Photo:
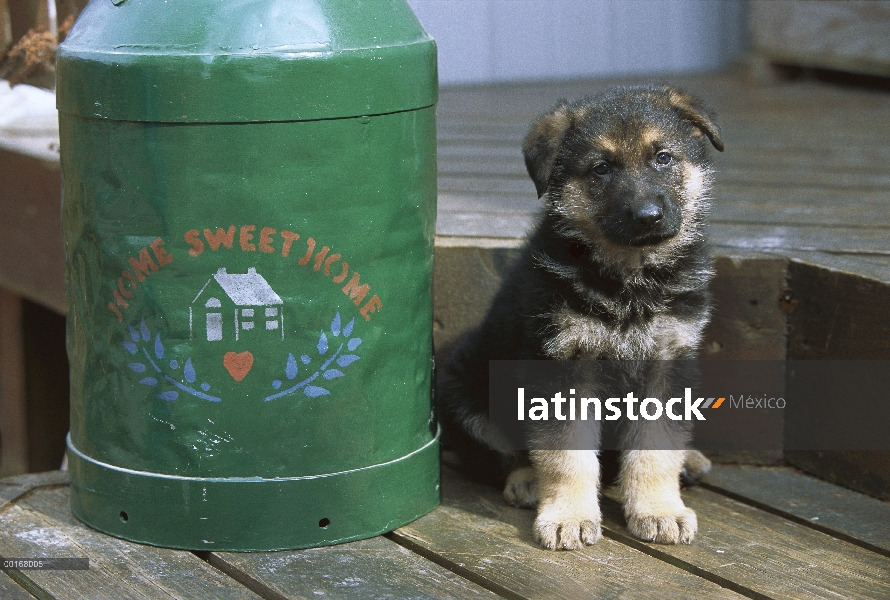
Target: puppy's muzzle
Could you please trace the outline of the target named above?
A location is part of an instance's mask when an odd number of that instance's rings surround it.
[[[627,244],[634,246],[643,246],[657,243],[671,237],[675,232],[668,222],[665,212],[666,208],[666,199],[663,194],[651,193],[635,197],[625,209],[625,219],[627,234]]]
[[[647,203],[633,210],[631,216],[635,229],[639,233],[644,233],[654,228],[664,218],[664,211],[657,203]]]

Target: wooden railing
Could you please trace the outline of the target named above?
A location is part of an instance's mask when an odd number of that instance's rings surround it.
[[[0,476],[58,467],[62,459],[67,421],[67,365],[64,349],[64,283],[60,215],[60,178],[57,162],[26,155],[9,148],[0,152],[0,288]],[[0,73],[11,82],[17,76],[21,82],[52,90],[55,83],[53,60],[59,26],[80,12],[88,0],[0,0]],[[24,69],[25,62],[35,57],[25,51],[29,40],[43,42],[40,64]]]

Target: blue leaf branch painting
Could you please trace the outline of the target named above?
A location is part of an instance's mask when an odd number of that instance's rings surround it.
[[[287,379],[291,380],[295,379],[298,373],[298,366],[295,359],[293,355],[289,353],[288,357],[285,371]]]
[[[334,342],[330,341],[326,331],[321,331],[316,347],[318,360],[323,361],[317,369],[308,368],[313,373],[288,388],[265,397],[266,402],[301,391],[306,396],[312,398],[331,394],[329,390],[318,383],[311,385],[320,377],[326,381],[331,381],[345,376],[344,372],[331,366],[335,364],[342,369],[361,358],[355,354],[342,354],[344,347],[350,352],[354,352],[363,342],[359,337],[351,337],[354,324],[354,318],[343,327],[340,314],[338,311],[330,325],[329,333]],[[285,368],[285,376],[287,380],[292,381],[297,379],[300,368],[292,352],[288,357]],[[302,354],[299,361],[307,368],[313,361],[313,356]],[[272,386],[276,391],[283,387],[283,380],[277,379],[272,382]],[[341,343],[337,344],[336,338],[341,338]],[[331,352],[335,345],[337,350]]]
[[[183,383],[173,377],[169,373],[178,374],[180,366],[179,361],[172,359],[162,368],[163,361],[166,351],[160,333],[156,332],[153,344],[151,344],[151,333],[143,318],[138,331],[128,324],[130,340],[126,340],[121,344],[135,359],[126,365],[134,372],[138,374],[146,374],[153,370],[157,376],[149,375],[142,378],[138,383],[155,388],[164,380],[177,389],[161,391],[157,394],[157,398],[170,402],[178,399],[180,391],[205,400],[215,402],[220,402],[221,398],[205,393],[210,389],[209,383],[204,382],[200,384],[201,391]],[[185,362],[182,368],[182,376],[188,384],[192,384],[198,379],[190,357]]]
[[[321,330],[314,350],[301,354],[288,353],[284,367],[284,378],[272,381],[272,388],[278,391],[266,397],[268,401],[300,392],[306,397],[314,398],[331,394],[327,383],[346,376],[344,369],[361,358],[355,352],[363,342],[361,338],[352,336],[355,322],[354,318],[344,325],[337,311],[327,331]],[[170,402],[179,399],[182,393],[213,402],[221,402],[221,398],[208,393],[211,387],[207,381],[196,384],[199,380],[191,357],[187,357],[184,362],[169,357],[160,332],[153,334],[143,318],[138,327],[127,324],[127,338],[120,344],[131,356],[126,366],[140,377],[139,384],[155,388],[157,398]],[[164,389],[164,382],[172,388]]]

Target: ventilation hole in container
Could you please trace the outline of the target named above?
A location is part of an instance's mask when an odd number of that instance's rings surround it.
[[[322,518],[319,522],[319,527],[323,528],[327,528],[330,524],[330,520],[327,518]]]
[[[126,523],[128,520],[128,515],[125,511],[121,511],[120,514],[120,518],[122,522]]]

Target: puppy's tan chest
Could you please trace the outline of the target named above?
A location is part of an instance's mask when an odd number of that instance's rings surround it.
[[[694,319],[682,319],[672,314],[658,314],[647,320],[643,320],[624,327],[617,327],[598,318],[568,310],[563,310],[551,316],[554,334],[545,343],[544,351],[550,357],[555,359],[666,360],[684,357],[687,350],[698,346],[707,320],[705,316]]]

